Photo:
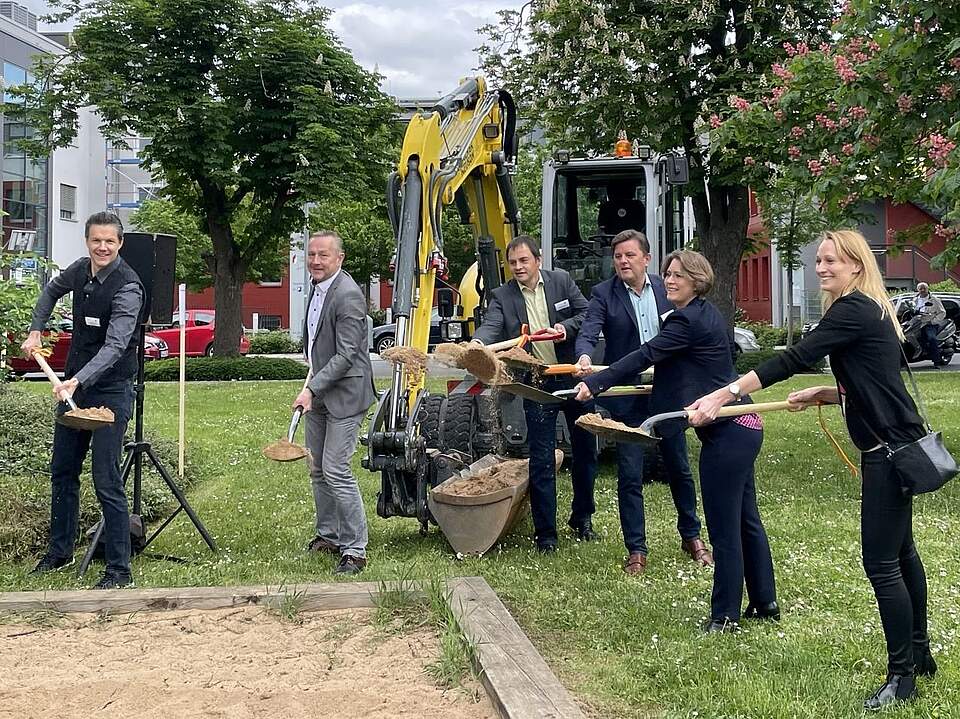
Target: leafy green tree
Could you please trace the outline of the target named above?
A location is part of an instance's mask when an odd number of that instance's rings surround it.
[[[177,256],[176,281],[186,283],[191,291],[200,291],[214,285],[214,259],[213,244],[196,214],[187,214],[168,199],[147,200],[130,216],[132,226],[143,232],[171,234],[177,236]],[[280,277],[288,263],[288,253],[282,242],[276,253],[262,253],[255,258],[247,273],[246,280],[255,282],[263,279]],[[253,240],[245,235],[251,229],[252,203],[248,198],[234,212],[231,224],[233,234],[240,244],[250,244]]]
[[[691,182],[686,188],[692,201],[700,247],[718,274],[712,298],[732,322],[737,273],[741,256],[748,243],[749,204],[746,172],[719,172],[717,148],[707,141],[707,119],[730,103],[741,107],[762,93],[765,70],[785,56],[784,43],[807,39],[810,43],[827,34],[834,3],[830,0],[671,0],[610,0],[602,3],[577,0],[547,0],[528,4],[518,11],[501,11],[499,24],[483,30],[488,40],[480,49],[485,71],[514,92],[523,112],[546,132],[549,142],[577,150],[609,152],[619,130],[663,152],[681,148],[690,160]]]
[[[42,289],[42,277],[56,267],[44,259],[31,254],[5,252],[0,249],[0,383],[10,371],[7,359],[20,354],[20,345],[26,337],[32,317],[32,313]],[[33,260],[35,270],[28,273],[19,273],[23,259]],[[59,306],[54,313],[54,319],[62,316]]]
[[[65,146],[77,134],[77,109],[96,105],[104,134],[115,141],[132,134],[153,138],[142,154],[146,168],[162,175],[169,198],[184,214],[198,217],[213,246],[210,266],[216,297],[217,322],[214,352],[223,355],[237,354],[236,337],[240,334],[241,289],[258,257],[282,255],[290,234],[302,225],[302,204],[339,195],[345,188],[383,175],[394,106],[379,90],[379,77],[361,69],[325,25],[330,11],[287,0],[61,0],[53,3],[75,20],[74,41],[65,58],[39,58],[33,70],[39,82],[19,92],[25,103],[7,106],[7,111],[38,130],[34,141],[25,143],[33,155],[45,155],[52,146]],[[250,215],[242,236],[234,233],[234,220],[248,202]]]
[[[788,46],[789,60],[773,66],[768,76],[768,89],[760,101],[728,110],[722,126],[717,119],[713,145],[724,148],[719,163],[727,170],[761,187],[774,176],[785,176],[814,189],[825,215],[833,222],[855,219],[858,201],[886,197],[894,201],[925,203],[943,212],[943,221],[925,232],[945,238],[948,247],[939,260],[949,266],[960,260],[960,239],[955,225],[960,218],[960,156],[956,149],[960,130],[960,21],[955,2],[919,0],[847,0],[835,27],[834,42],[815,45],[799,43]]]

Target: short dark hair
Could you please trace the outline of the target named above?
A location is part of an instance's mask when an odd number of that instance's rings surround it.
[[[88,217],[85,224],[84,234],[85,238],[89,237],[90,226],[114,226],[118,240],[123,241],[124,229],[120,218],[114,213],[104,211],[95,213]]]
[[[511,252],[521,247],[527,247],[531,252],[534,257],[539,259],[542,255],[537,241],[530,235],[521,234],[511,240],[506,247],[506,255],[508,259]]]
[[[611,241],[611,250],[615,249],[617,245],[626,242],[635,240],[639,243],[640,247],[645,254],[650,254],[650,247],[648,239],[643,232],[633,229],[626,229],[615,235]]]

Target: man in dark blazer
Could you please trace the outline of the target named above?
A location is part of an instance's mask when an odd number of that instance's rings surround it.
[[[491,293],[490,302],[473,340],[485,344],[513,338],[520,335],[522,324],[528,324],[531,332],[554,328],[561,336],[554,342],[537,342],[527,349],[536,357],[547,364],[575,363],[575,340],[588,303],[568,273],[562,270],[543,270],[540,249],[532,236],[520,235],[507,244],[506,255],[514,278]],[[558,410],[563,410],[571,437],[573,500],[568,524],[580,540],[588,541],[598,538],[592,527],[596,465],[596,442],[592,435],[575,425],[576,419],[593,408],[577,402],[545,405],[523,399],[530,458],[529,465],[530,495],[537,547],[543,553],[555,552],[558,538],[556,524],[556,473],[554,456]],[[542,388],[547,391],[570,388],[573,383],[569,378],[545,377]]]
[[[590,301],[576,344],[579,365],[586,371],[591,365],[591,358],[602,332],[605,342],[603,364],[612,364],[640,347],[659,333],[661,316],[674,308],[667,299],[662,278],[646,273],[651,258],[647,237],[637,230],[624,230],[614,237],[611,243],[616,276],[593,287]],[[646,539],[642,487],[644,452],[642,445],[634,443],[618,443],[618,499],[621,524],[628,555],[623,571],[632,575],[641,574],[646,568],[648,549]],[[689,466],[685,436],[682,432],[662,440],[660,447],[678,517],[677,525],[683,550],[695,560],[706,565],[713,565],[712,556],[700,537],[701,524],[697,514],[695,485]],[[641,396],[604,399],[599,400],[615,420],[636,427],[650,414],[648,397]]]
[[[334,554],[340,557],[335,574],[357,574],[366,566],[367,525],[359,486],[350,468],[360,425],[369,407],[376,400],[368,349],[365,299],[358,285],[342,267],[344,256],[342,240],[334,231],[322,231],[310,236],[307,253],[307,264],[312,280],[303,332],[305,354],[310,364],[309,380],[292,405],[304,407],[306,445],[310,453],[308,461],[316,512],[315,535],[307,547],[310,551]]]

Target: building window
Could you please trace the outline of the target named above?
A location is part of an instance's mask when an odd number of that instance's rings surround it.
[[[277,330],[281,329],[282,318],[278,315],[258,315],[259,330]]]
[[[60,184],[60,220],[76,221],[77,208],[76,203],[76,187],[64,184]]]

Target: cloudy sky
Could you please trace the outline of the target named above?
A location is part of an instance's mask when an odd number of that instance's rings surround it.
[[[497,9],[521,7],[523,0],[496,0],[492,3],[467,3],[460,0],[373,0],[366,2],[343,0],[328,0],[323,3],[334,11],[330,26],[362,66],[372,70],[376,65],[385,78],[383,90],[387,93],[402,98],[436,97],[455,88],[459,79],[472,73],[479,62],[474,49],[482,40],[475,30],[483,24],[496,20]],[[44,0],[15,0],[41,15],[45,11]]]

